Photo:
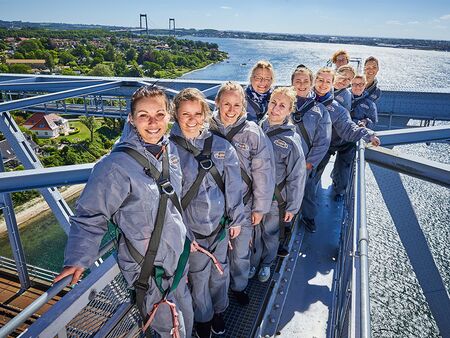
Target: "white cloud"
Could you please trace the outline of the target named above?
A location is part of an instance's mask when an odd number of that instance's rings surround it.
[[[450,20],[450,14],[446,14],[448,15],[444,15],[439,18],[441,20]]]
[[[414,25],[419,24],[419,21],[411,21],[407,23],[410,25]]]
[[[222,6],[219,8],[226,10],[231,10],[232,8],[228,6]]]
[[[396,20],[390,20],[386,21],[386,24],[391,25],[402,25],[402,23],[400,21]]]

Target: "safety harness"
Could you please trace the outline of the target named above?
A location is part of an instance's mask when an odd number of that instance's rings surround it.
[[[275,185],[274,195],[274,199],[277,201],[279,212],[279,220],[280,236],[280,240],[283,242],[285,238],[286,234],[285,233],[284,217],[286,209],[287,203],[285,199],[282,196],[281,192],[284,188],[286,184],[286,177],[283,181],[278,184]],[[284,132],[285,130],[281,128],[277,128],[277,129],[272,130],[265,134],[269,137],[270,138],[271,138],[275,136]]]
[[[129,240],[121,233],[128,250],[135,261],[140,265],[141,269],[140,275],[134,283],[136,304],[144,322],[143,324],[142,331],[149,335],[146,331],[152,322],[160,305],[165,303],[169,306],[172,316],[172,326],[171,335],[175,338],[180,337],[178,315],[175,304],[167,299],[170,292],[176,289],[183,275],[188,259],[190,251],[190,241],[186,238],[183,251],[178,261],[173,280],[172,285],[166,289],[163,288],[162,283],[163,278],[167,277],[163,268],[158,266],[154,266],[154,263],[161,238],[169,198],[181,215],[182,210],[180,204],[179,199],[170,181],[169,163],[168,152],[164,150],[162,156],[162,170],[161,172],[144,156],[134,149],[127,147],[118,147],[112,152],[123,152],[127,154],[137,161],[143,168],[145,174],[153,179],[157,184],[160,195],[158,209],[153,231],[144,257],[137,251]],[[156,284],[163,296],[161,300],[153,305],[152,309],[148,314],[144,312],[145,303],[144,305],[145,296],[149,288],[148,280],[152,275]]]
[[[304,114],[305,113],[311,109],[317,103],[313,100],[309,101],[311,102],[306,102],[303,104],[299,110],[292,114],[292,118],[294,123],[295,124],[299,127],[302,138],[304,139],[307,145],[308,152],[304,155],[306,159],[313,145],[305,127],[303,120]]]
[[[225,196],[225,185],[223,179],[211,158],[211,152],[213,139],[213,135],[205,139],[203,150],[201,151],[184,138],[176,135],[171,135],[169,139],[194,156],[198,163],[198,173],[194,182],[181,200],[181,207],[184,212],[190,203],[198,194],[200,186],[203,180],[208,173],[211,175],[219,188]],[[198,243],[194,244],[197,250],[205,254],[212,259],[213,262],[220,274],[223,274],[223,269],[217,259],[213,254],[216,248],[218,243],[226,237],[226,226],[229,222],[228,217],[224,215],[215,230],[210,235],[204,235],[194,232],[195,238],[198,239],[205,239],[215,236],[211,245],[207,248],[200,245]]]
[[[243,197],[243,201],[244,205],[247,205],[252,195],[253,188],[253,184],[252,180],[245,170],[241,167],[240,170],[242,179],[246,184],[248,188],[247,192],[246,193]],[[224,137],[225,137],[226,140],[230,142],[233,147],[235,147],[232,141],[235,135],[239,133],[245,126],[246,121],[245,121],[240,124],[234,127],[225,135],[224,135],[217,130],[213,130],[211,131],[219,136]]]

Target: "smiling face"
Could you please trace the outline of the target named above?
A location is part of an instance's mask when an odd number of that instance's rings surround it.
[[[201,103],[197,100],[188,100],[180,102],[180,103],[176,113],[177,120],[184,136],[189,139],[195,138],[199,135],[201,131],[204,126],[206,115],[204,111]]]
[[[345,70],[340,72],[338,72],[340,73],[336,76],[334,84],[334,88],[339,90],[340,89],[349,87],[354,76],[354,73],[349,70]]]
[[[322,73],[318,73],[315,79],[314,86],[315,91],[319,96],[323,96],[329,92],[330,92],[333,84],[333,75],[332,73],[320,72]]]
[[[216,101],[216,105],[218,109],[221,122],[226,126],[234,124],[239,118],[243,114],[243,110],[244,104],[243,102],[244,98],[241,93],[236,90],[227,90],[222,92],[220,96]]]
[[[292,103],[291,99],[287,95],[280,93],[272,94],[268,107],[268,120],[270,125],[274,125],[281,124],[285,121],[286,117],[291,113],[292,107]]]
[[[376,61],[367,61],[364,67],[364,73],[369,83],[373,81],[373,80],[376,76],[379,70],[379,69],[378,65]]]
[[[362,94],[364,91],[366,83],[364,79],[359,77],[352,79],[352,85],[351,90],[353,94],[353,95],[358,96],[362,95]]]
[[[265,68],[256,68],[253,73],[251,77],[251,85],[252,87],[257,93],[262,94],[267,92],[270,88],[272,84],[273,80],[273,75],[271,71],[269,69]]]
[[[153,144],[157,144],[164,134],[166,133],[170,116],[166,108],[166,102],[164,98],[160,96],[155,96],[153,97],[145,97],[140,99],[135,103],[133,112],[129,117],[131,122],[136,128],[141,137],[146,143]]]
[[[292,84],[296,90],[297,96],[306,98],[307,96],[311,90],[312,85],[311,80],[309,74],[305,73],[296,73],[292,81]]]

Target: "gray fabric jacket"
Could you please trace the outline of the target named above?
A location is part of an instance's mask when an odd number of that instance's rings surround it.
[[[123,234],[141,255],[145,255],[153,230],[158,208],[159,198],[158,186],[153,179],[145,174],[142,166],[127,154],[114,152],[106,156],[95,165],[84,190],[77,202],[75,216],[71,217],[71,228],[65,252],[64,266],[77,266],[87,268],[91,266],[96,258],[101,240],[107,229],[107,222],[111,219],[120,229]],[[186,236],[186,228],[178,211],[169,199],[165,217],[165,221],[160,243],[154,265],[163,267],[167,276],[173,276],[177,266],[178,259],[182,252]],[[118,254],[118,263],[125,278],[130,285],[137,279],[140,272],[140,267],[133,259],[127,249],[124,240],[120,240]],[[144,148],[133,127],[127,126],[121,139],[116,147],[126,146],[136,150],[147,158],[158,170],[162,170],[162,162],[156,158]],[[164,137],[163,142],[167,144],[166,149],[169,153],[170,173],[170,181],[179,197],[181,193],[181,176],[180,161],[175,147]]]
[[[242,181],[239,166],[239,161],[235,150],[227,140],[219,136],[214,135],[211,152],[211,159],[222,177],[225,184],[225,196],[222,192],[214,180],[211,174],[207,174],[201,184],[197,196],[193,198],[189,205],[183,213],[183,218],[186,225],[191,231],[205,236],[209,235],[217,228],[224,213],[231,219],[229,227],[242,226],[244,222],[244,211],[242,189]],[[186,194],[196,179],[198,172],[198,163],[194,156],[183,148],[177,145],[183,176],[183,196]],[[208,130],[204,129],[198,137],[188,141],[198,149],[202,150],[206,139],[213,134]],[[176,135],[184,138],[183,134],[177,122],[174,124],[171,130],[171,135]]]
[[[366,127],[373,129],[375,125],[378,121],[378,117],[377,108],[374,102],[369,98],[364,96],[364,97],[358,100],[358,102],[351,113],[352,120],[356,123],[362,120],[366,120]]]
[[[304,137],[301,136],[303,152],[306,158],[306,162],[312,164],[314,168],[318,166],[320,162],[328,151],[331,139],[332,126],[328,110],[320,103],[316,102],[314,106],[300,116],[309,137],[310,142],[312,143],[312,147],[308,150],[308,145]],[[297,107],[301,108],[302,105],[306,105],[313,101],[316,94],[312,93],[308,98],[297,97]],[[296,122],[298,117],[293,114],[290,115],[297,128],[297,133],[302,136],[299,125]]]
[[[369,99],[376,103],[376,101],[380,98],[381,94],[381,91],[379,87],[378,86],[378,81],[375,79],[371,86],[365,90],[365,95],[367,95]],[[369,92],[371,93],[369,96]]]
[[[235,124],[225,127],[221,121],[216,110],[213,116],[219,132],[224,136],[234,127],[244,123],[246,125],[232,138],[232,144],[237,152],[241,168],[247,173],[252,180],[253,185],[252,196],[248,203],[251,205],[251,211],[265,214],[270,211],[275,182],[274,159],[270,141],[259,126],[255,123],[251,121],[247,121],[247,115],[245,114],[238,119]],[[247,184],[243,181],[243,193],[246,194],[248,190]]]
[[[352,94],[349,88],[344,88],[340,90],[334,90],[334,99],[342,106],[350,112],[351,111],[352,99]]]
[[[261,124],[262,128],[266,134],[271,131],[279,128],[284,129],[282,133],[269,137],[274,150],[276,174],[276,183],[277,185],[286,180],[286,184],[281,193],[286,202],[286,211],[295,214],[299,211],[303,199],[306,177],[306,168],[305,159],[302,148],[300,135],[296,132],[296,128],[292,123],[287,120],[281,125],[270,126],[267,118],[262,120]]]
[[[362,138],[365,142],[370,142],[370,137],[375,133],[368,128],[360,127],[352,121],[349,112],[334,100],[326,106],[331,118],[332,126],[332,135],[331,140],[330,147],[334,147],[339,146],[347,142],[356,142]]]

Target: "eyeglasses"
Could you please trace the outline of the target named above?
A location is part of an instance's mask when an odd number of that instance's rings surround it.
[[[264,82],[268,83],[272,81],[272,78],[264,78],[260,76],[253,76],[253,79],[258,82]]]
[[[365,85],[365,83],[352,83],[352,87],[364,87]]]
[[[338,56],[337,58],[336,56],[336,61],[347,61],[347,58],[344,56]]]

